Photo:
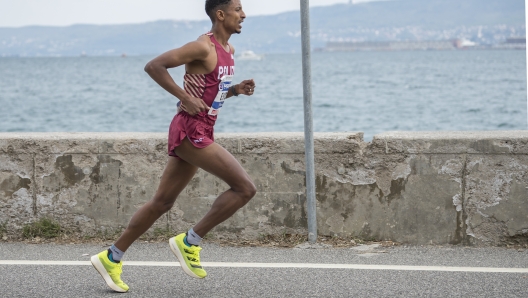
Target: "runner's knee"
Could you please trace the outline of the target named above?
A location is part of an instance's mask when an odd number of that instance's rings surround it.
[[[240,193],[244,201],[244,205],[245,204],[251,200],[255,195],[257,191],[256,187],[253,182],[249,181],[248,181],[246,182],[245,182],[238,192]]]
[[[171,210],[174,205],[175,201],[174,199],[170,198],[164,198],[156,196],[155,196],[152,202],[151,207],[155,212],[160,214],[164,214],[170,210]]]

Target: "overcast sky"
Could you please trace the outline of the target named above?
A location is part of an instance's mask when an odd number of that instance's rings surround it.
[[[164,19],[185,20],[194,20],[207,19],[204,10],[204,0],[0,0],[0,27],[17,27],[31,25],[67,26],[73,24],[110,24],[139,23]],[[285,11],[298,10],[300,6],[300,0],[242,0],[243,7],[248,16],[280,13]],[[310,6],[317,6],[330,5],[338,3],[346,3],[350,0],[310,0]],[[373,0],[355,0],[355,2],[364,2]]]

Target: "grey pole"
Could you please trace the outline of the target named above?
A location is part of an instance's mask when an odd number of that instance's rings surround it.
[[[310,25],[309,10],[309,0],[300,0],[301,8],[302,51],[303,63],[304,120],[305,134],[305,150],[306,172],[307,203],[308,225],[308,239],[311,244],[315,244],[317,240],[316,200],[315,193],[314,148],[313,125],[312,102],[312,90],[311,67]]]
[[[525,0],[525,14],[526,28],[525,28],[527,31],[525,35],[525,37],[528,37],[528,0]],[[528,78],[528,41],[527,44],[527,48],[526,52],[527,62],[527,80]],[[528,127],[528,94],[527,96],[527,129]],[[528,83],[527,85],[527,93],[528,91]]]

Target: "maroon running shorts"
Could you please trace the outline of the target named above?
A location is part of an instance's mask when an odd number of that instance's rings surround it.
[[[168,144],[168,154],[173,157],[180,158],[175,154],[174,149],[180,145],[186,136],[192,144],[197,148],[203,149],[214,143],[214,128],[215,121],[208,118],[207,113],[201,113],[194,117],[185,112],[180,112],[174,117],[169,129]]]

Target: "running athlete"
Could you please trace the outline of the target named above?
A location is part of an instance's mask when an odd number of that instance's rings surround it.
[[[127,292],[129,288],[121,279],[123,255],[132,244],[153,225],[155,221],[172,208],[178,196],[200,168],[218,177],[227,183],[231,188],[218,197],[207,214],[190,230],[169,240],[170,248],[178,259],[185,273],[196,278],[203,278],[207,275],[200,263],[201,240],[210,230],[230,217],[253,198],[256,192],[256,187],[246,172],[232,155],[221,146],[214,142],[213,127],[225,99],[242,94],[250,96],[254,93],[255,83],[251,78],[233,86],[232,81],[234,73],[234,47],[228,42],[231,35],[241,33],[242,23],[246,17],[240,0],[205,0],[206,11],[212,22],[212,28],[210,32],[187,44],[180,48],[166,52],[148,63],[144,69],[162,88],[179,99],[178,112],[170,125],[168,147],[169,160],[163,173],[159,187],[153,198],[134,214],[127,228],[112,247],[91,258],[92,264],[102,276],[110,288],[118,292]],[[185,65],[184,88],[179,87],[173,80],[166,69]]]

